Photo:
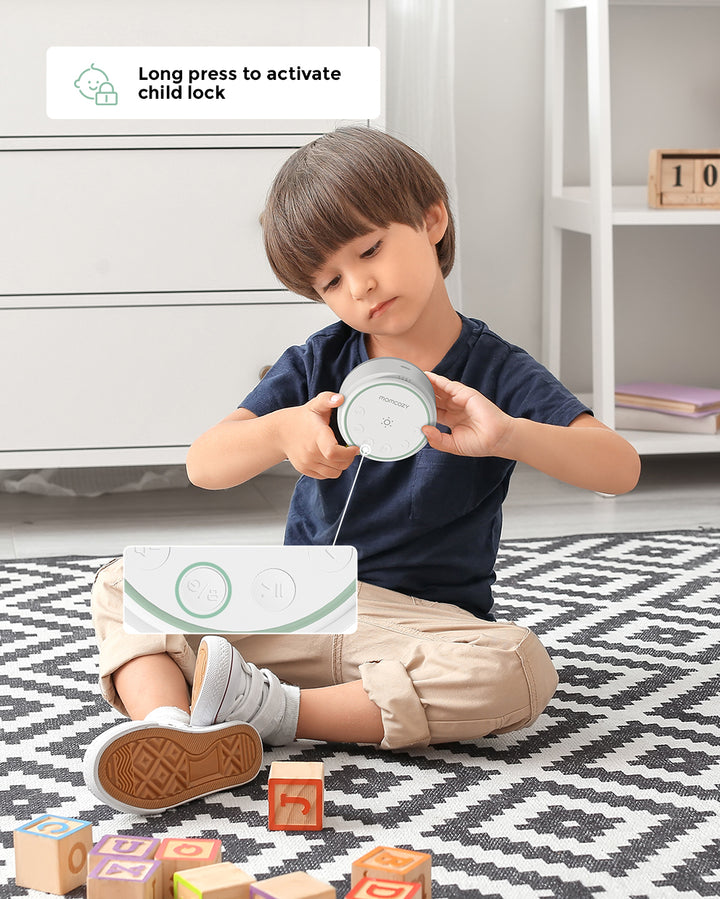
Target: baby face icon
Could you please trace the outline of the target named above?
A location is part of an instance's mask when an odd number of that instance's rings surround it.
[[[94,101],[98,87],[103,83],[108,82],[108,78],[105,72],[91,64],[91,66],[83,71],[74,83],[74,85],[85,98]]]

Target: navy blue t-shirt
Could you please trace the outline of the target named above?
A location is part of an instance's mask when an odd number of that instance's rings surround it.
[[[426,446],[414,456],[400,461],[375,461],[365,458],[337,543],[357,547],[359,580],[420,598],[456,604],[483,618],[492,618],[494,567],[501,532],[502,506],[515,463],[506,459],[458,457]],[[529,354],[490,331],[483,322],[461,316],[461,334],[434,372],[477,389],[508,414],[564,427],[588,408]],[[340,321],[312,335],[303,346],[290,347],[240,405],[260,416],[285,407],[302,405],[322,391],[337,392],[347,373],[368,359],[363,335]],[[336,480],[299,477],[291,500],[284,543],[296,545],[332,545],[360,457]]]

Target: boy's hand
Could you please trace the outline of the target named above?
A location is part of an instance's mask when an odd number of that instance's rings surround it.
[[[338,478],[349,466],[359,450],[356,446],[347,447],[339,445],[329,423],[333,409],[341,405],[344,399],[341,395],[327,391],[319,394],[302,406],[290,408],[283,411],[283,422],[281,428],[281,443],[288,459],[299,473],[318,479]]]
[[[430,372],[426,372],[435,392],[438,422],[451,428],[451,434],[444,434],[434,427],[426,426],[422,428],[430,446],[441,451],[464,456],[502,456],[502,448],[511,433],[514,420],[483,395],[474,389]]]

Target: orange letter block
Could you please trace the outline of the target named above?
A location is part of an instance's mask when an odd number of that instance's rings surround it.
[[[406,883],[420,883],[422,899],[431,899],[431,855],[424,853],[392,847],[381,846],[372,850],[353,863],[351,883],[354,888],[364,877]]]
[[[174,874],[179,871],[218,864],[222,861],[222,845],[219,839],[196,839],[166,838],[161,843],[154,858],[162,863],[162,888],[158,899],[174,899]]]
[[[324,766],[322,762],[272,762],[268,782],[269,830],[320,830],[323,826],[323,804]]]
[[[123,857],[106,857],[99,859],[99,863],[89,874],[87,882],[87,899],[155,899],[160,891],[162,879],[162,871],[160,862],[149,859],[131,859]]]
[[[249,899],[250,884],[255,882],[255,878],[235,865],[227,862],[219,864],[186,870],[174,875],[175,899]]]
[[[93,844],[91,822],[47,814],[39,817],[16,829],[13,835],[16,866],[16,885],[62,896],[84,883],[87,875],[87,856]]]
[[[419,882],[409,883],[385,880],[374,878],[364,877],[346,894],[346,899],[420,899],[421,893],[421,886]]]
[[[256,882],[250,886],[250,899],[336,899],[336,892],[334,887],[315,878],[305,872],[294,872]]]

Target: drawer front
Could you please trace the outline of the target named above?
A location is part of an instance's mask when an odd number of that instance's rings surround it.
[[[0,357],[0,422],[0,452],[86,448],[185,446],[239,405],[258,380],[261,368],[275,361],[287,346],[303,343],[310,334],[336,319],[324,304],[289,304],[272,306],[121,307],[0,311],[0,328],[4,349]]]
[[[191,0],[152,2],[137,0],[99,4],[84,0],[63,0],[60,13],[57,0],[3,0],[0,36],[0,83],[13,89],[0,91],[0,137],[35,137],[67,135],[107,135],[108,123],[101,121],[49,120],[46,115],[46,50],[53,46],[354,46],[367,46],[370,21],[370,0],[312,0],[306,3],[295,0],[215,0],[202,3]],[[235,120],[231,121],[193,120],[115,121],[111,123],[112,134],[313,133],[330,130],[336,123],[327,121]]]
[[[214,148],[202,149],[47,151],[0,153],[0,226],[3,233],[3,265],[0,274],[0,293],[18,295],[126,292],[234,290],[278,290],[281,286],[270,269],[263,248],[259,219],[272,178],[293,149]]]

